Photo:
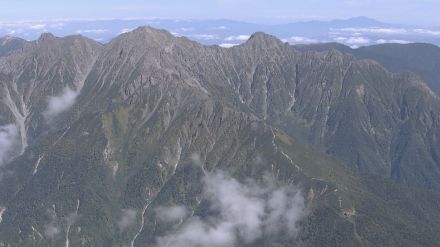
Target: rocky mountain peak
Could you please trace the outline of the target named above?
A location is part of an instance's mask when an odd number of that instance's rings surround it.
[[[38,40],[38,42],[42,42],[50,40],[54,40],[57,38],[51,33],[45,33],[41,34],[41,35]]]
[[[247,40],[246,44],[251,44],[269,47],[274,45],[279,46],[283,45],[283,42],[275,36],[267,34],[263,32],[257,32],[253,34],[252,34],[248,41]]]
[[[151,46],[158,46],[169,43],[176,38],[172,34],[167,31],[153,28],[148,26],[144,26],[135,29],[132,31],[123,34],[119,37],[114,40],[116,42],[121,42],[124,44],[129,45],[141,43],[145,43]]]

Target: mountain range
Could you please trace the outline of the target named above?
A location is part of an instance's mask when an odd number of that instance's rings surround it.
[[[0,148],[0,246],[323,246],[439,246],[440,208],[440,100],[437,94],[436,71],[436,45],[384,45],[355,49],[335,44],[293,46],[273,36],[261,32],[253,33],[245,43],[229,48],[209,46],[150,27],[141,27],[120,35],[105,45],[79,35],[59,38],[47,33],[32,43],[12,37],[0,40]],[[432,67],[425,67],[414,56]]]
[[[302,44],[336,42],[345,44],[351,47],[357,47],[377,44],[392,43],[404,43],[425,42],[440,45],[440,27],[433,26],[409,25],[387,23],[365,17],[355,17],[347,19],[286,22],[256,23],[223,19],[217,20],[165,19],[144,19],[140,18],[120,19],[74,20],[32,21],[8,22],[0,22],[0,36],[11,36],[18,37],[28,40],[36,40],[42,32],[50,32],[58,36],[64,36],[74,34],[80,34],[93,39],[101,43],[107,43],[120,34],[134,29],[139,26],[148,25],[157,28],[169,30],[174,36],[184,36],[206,45],[219,45],[227,47],[243,43],[255,32],[260,31],[272,34],[284,41],[293,44]]]

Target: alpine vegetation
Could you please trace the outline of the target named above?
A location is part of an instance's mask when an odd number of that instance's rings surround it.
[[[185,220],[176,232],[157,239],[157,246],[166,247],[201,246],[225,247],[251,244],[258,240],[272,236],[281,236],[293,239],[299,232],[299,223],[306,213],[305,200],[300,190],[293,186],[277,186],[275,182],[270,176],[266,176],[262,185],[251,179],[241,182],[222,172],[208,173],[204,181],[204,199],[208,202],[211,215],[206,217],[193,216]],[[171,214],[178,216],[183,216],[185,211],[179,206],[170,210]]]

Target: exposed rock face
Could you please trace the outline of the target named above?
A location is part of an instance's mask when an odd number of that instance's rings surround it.
[[[20,135],[20,153],[23,153],[25,149],[45,124],[42,113],[47,109],[48,101],[50,96],[58,96],[62,94],[64,88],[69,88],[76,91],[81,90],[84,81],[102,47],[93,41],[78,36],[74,36],[63,38],[56,38],[50,34],[43,34],[39,40],[34,43],[26,45],[21,52],[17,52],[6,57],[0,58],[0,90],[2,95],[0,105],[0,110],[1,114],[0,125],[4,124],[15,123],[19,129]]]
[[[97,75],[92,74],[93,82],[87,91],[91,94],[99,92],[104,99],[96,99],[94,106],[116,96],[116,92],[122,92],[121,100],[134,101],[143,96],[143,90],[151,85],[165,89],[170,83],[191,88],[217,100],[224,101],[229,105],[246,109],[258,117],[284,129],[299,140],[312,144],[362,170],[391,177],[403,182],[432,188],[439,185],[436,178],[440,175],[439,161],[436,157],[440,146],[438,142],[439,128],[439,100],[418,77],[410,74],[394,75],[375,62],[367,60],[358,60],[334,50],[323,53],[310,52],[300,53],[273,37],[262,33],[255,33],[246,44],[230,49],[222,49],[215,47],[204,47],[183,38],[174,38],[169,33],[153,31],[148,28],[140,28],[119,38],[110,44],[96,66],[107,69]],[[110,96],[102,92],[107,89],[112,92]],[[111,64],[116,67],[107,68],[105,64]],[[414,174],[424,174],[425,179]],[[407,141],[413,145],[404,145]],[[414,164],[430,164],[421,166]]]
[[[377,61],[391,72],[400,73],[407,71],[411,71],[414,72],[423,78],[434,92],[440,95],[440,75],[438,72],[440,68],[440,47],[432,44],[422,43],[398,44],[385,44],[362,47],[355,49],[351,49],[350,47],[336,43],[329,43],[325,44],[318,44],[295,46],[302,51],[326,51],[332,49],[336,49],[342,52],[352,54],[359,59],[372,59]]]
[[[0,246],[58,246],[67,243],[73,246],[153,246],[158,237],[177,230],[180,224],[159,223],[156,212],[157,207],[176,204],[185,206],[193,214],[203,218],[209,214],[209,208],[203,198],[203,180],[206,174],[220,169],[241,180],[251,177],[261,181],[268,172],[281,184],[301,184],[309,213],[301,225],[302,231],[293,239],[282,236],[266,236],[258,243],[243,243],[243,246],[276,246],[428,245],[440,242],[433,230],[440,225],[436,192],[419,193],[418,188],[438,188],[439,162],[437,158],[439,127],[439,99],[413,74],[392,74],[372,60],[359,60],[335,50],[325,52],[301,52],[269,35],[257,32],[243,45],[229,49],[202,46],[185,38],[177,38],[164,31],[143,27],[120,36],[104,47],[79,36],[59,38],[46,34],[19,52],[0,58],[0,91],[4,96],[0,105],[1,124],[15,123],[20,131],[20,148],[14,155],[15,159],[0,169],[4,176],[0,183],[0,208],[5,208],[0,225]],[[49,120],[47,113],[51,100],[71,106]],[[393,178],[409,187],[405,191],[388,178]],[[66,87],[77,94],[67,95]]]

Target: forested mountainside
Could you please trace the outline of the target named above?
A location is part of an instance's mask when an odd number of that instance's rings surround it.
[[[439,124],[440,104],[438,97],[418,75],[409,72],[394,74],[373,60],[359,60],[355,56],[332,49],[327,51],[302,51],[265,33],[255,33],[245,44],[228,49],[212,46],[204,46],[185,38],[178,38],[163,30],[143,27],[121,35],[105,46],[80,36],[60,38],[45,34],[37,41],[0,58],[0,90],[2,95],[0,107],[0,163],[0,246],[209,246],[325,246],[437,246],[440,242],[436,229],[440,227],[440,193]]]

